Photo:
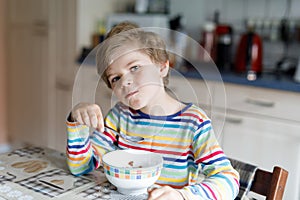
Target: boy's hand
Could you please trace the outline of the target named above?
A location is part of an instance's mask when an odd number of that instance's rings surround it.
[[[169,186],[164,186],[162,187],[148,190],[148,200],[184,200],[184,199],[180,192],[175,189],[174,189]]]
[[[72,109],[71,116],[73,119],[83,125],[91,126],[99,131],[103,132],[104,130],[104,125],[102,113],[100,108],[97,104],[83,103],[79,103]]]

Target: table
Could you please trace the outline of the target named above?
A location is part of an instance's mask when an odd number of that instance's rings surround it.
[[[74,176],[69,171],[66,162],[66,154],[48,148],[32,146],[26,146],[12,151],[8,153],[0,155],[0,200],[19,200],[64,199],[80,200],[83,199],[95,199],[99,200],[108,199],[122,200],[147,199],[147,194],[143,194],[138,196],[123,195],[118,192],[115,186],[114,186],[108,182],[103,172],[103,168],[100,168],[86,175],[80,176]]]

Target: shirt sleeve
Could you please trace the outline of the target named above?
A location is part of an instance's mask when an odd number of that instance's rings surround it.
[[[239,175],[237,171],[233,168],[230,162],[219,145],[216,139],[211,126],[210,120],[208,120],[203,122],[198,130],[194,136],[193,145],[193,151],[195,158],[195,162],[200,168],[200,173],[204,175],[204,178],[200,181],[193,185],[187,186],[180,190],[180,191],[186,200],[203,199],[207,200],[208,199],[218,200],[221,199],[235,199],[238,193],[239,189]]]
[[[93,131],[90,135],[91,131],[89,127],[84,125],[81,125],[77,122],[73,122],[67,121],[67,148],[66,152],[67,156],[67,163],[71,173],[77,176],[88,173],[99,167],[101,165],[102,157],[105,153],[110,151],[115,150],[116,146],[113,144],[116,140],[117,131],[117,127],[113,126],[111,122],[118,118],[114,117],[113,110],[111,110],[108,114],[104,121],[105,125],[104,132]]]

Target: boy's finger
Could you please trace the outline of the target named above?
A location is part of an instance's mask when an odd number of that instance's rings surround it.
[[[84,123],[82,123],[88,126],[92,125],[90,123],[90,119],[88,114],[87,111],[83,111],[81,114],[82,118]]]
[[[78,123],[79,122],[80,124],[84,124],[83,121],[83,120],[80,114],[79,114],[76,119]]]
[[[91,124],[93,128],[97,128],[98,120],[97,121],[97,116],[94,110],[89,110],[87,111],[90,119],[90,124]]]
[[[102,114],[100,110],[99,111],[97,114],[98,124],[98,126],[97,127],[100,132],[104,132],[104,123]]]
[[[83,121],[81,115],[79,111],[76,111],[73,116],[73,119],[78,122],[78,123],[83,124]]]
[[[93,114],[91,118],[91,123],[93,128],[97,128],[98,121],[96,115],[97,114]]]
[[[160,188],[155,188],[153,189],[149,192],[148,190],[148,200],[152,200],[157,199],[164,193],[164,190]]]
[[[147,188],[147,192],[150,192],[154,190],[155,189],[159,188],[161,187],[155,184]]]

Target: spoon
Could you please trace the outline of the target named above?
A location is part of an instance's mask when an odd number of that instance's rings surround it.
[[[145,138],[138,136],[130,136],[125,134],[121,132],[119,132],[120,137],[121,137],[126,140],[132,142],[139,142],[144,140]],[[101,132],[97,129],[96,130],[97,132]]]
[[[121,132],[119,132],[119,134],[123,139],[133,142],[139,142],[144,140],[144,138],[139,136],[129,136]]]

